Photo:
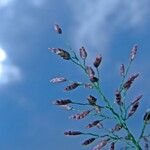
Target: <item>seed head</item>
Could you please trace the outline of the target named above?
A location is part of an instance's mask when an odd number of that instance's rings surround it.
[[[143,150],[149,150],[149,140],[145,137],[143,137],[144,141],[144,147],[145,149]]]
[[[100,55],[98,55],[95,60],[93,64],[97,69],[101,63],[102,59],[102,56]]]
[[[66,51],[62,49],[58,48],[48,48],[49,50],[58,55],[64,59],[66,60],[70,60],[70,58],[71,58],[69,53]]]
[[[137,98],[130,104],[133,105],[139,101],[140,101],[140,99],[144,96],[142,95],[137,96],[139,97],[135,97]]]
[[[90,128],[95,127],[95,126],[99,128],[104,126],[100,123],[100,120],[97,120],[87,125],[86,128]]]
[[[61,25],[55,24],[54,27],[55,32],[59,34],[62,34],[62,30],[60,26]]]
[[[101,148],[102,148],[107,145],[107,144],[109,140],[110,139],[103,139],[105,140],[101,140],[99,144],[94,147],[93,150],[101,150]]]
[[[112,132],[118,131],[121,130],[123,126],[120,124],[116,124],[114,128],[112,128]]]
[[[128,114],[128,118],[133,115],[136,111],[139,105],[139,101],[138,101],[132,105],[130,109]]]
[[[56,105],[66,105],[72,103],[72,101],[68,99],[64,99],[66,100],[57,100],[53,103]]]
[[[80,84],[75,82],[75,83],[72,84],[68,86],[63,90],[68,91],[69,91],[74,89],[78,87]]]
[[[67,136],[69,136],[79,135],[84,134],[82,132],[78,131],[67,131],[63,133]]]
[[[73,119],[78,120],[85,118],[91,111],[92,110],[88,110],[83,112],[82,112],[74,115],[69,118]]]
[[[150,109],[148,109],[145,114],[143,120],[148,123],[149,121],[150,123]]]
[[[123,76],[125,75],[125,68],[124,64],[121,64],[120,69],[120,75]]]
[[[87,53],[85,48],[83,47],[82,46],[79,50],[80,52],[80,56],[84,61],[87,57]]]
[[[123,87],[127,90],[130,88],[133,82],[139,75],[140,74],[134,74],[136,75],[132,75],[124,84]]]
[[[90,105],[96,105],[96,103],[97,99],[91,95],[90,94],[87,98],[88,101]]]
[[[110,146],[110,150],[115,150],[115,143],[113,141]]]
[[[64,105],[57,105],[60,107],[68,111],[73,109],[73,107],[68,105],[68,104]]]
[[[101,113],[101,107],[97,105],[94,106],[96,113]]]
[[[88,145],[92,143],[96,138],[91,138],[86,140],[81,144],[84,145]]]
[[[116,102],[118,105],[122,105],[123,104],[122,99],[121,93],[117,90],[115,96],[116,94]]]
[[[98,82],[99,79],[96,77],[91,77],[90,80],[92,83],[97,82]]]
[[[67,79],[63,77],[58,77],[51,79],[50,82],[53,83],[59,83],[67,81]]]
[[[84,86],[86,88],[92,89],[93,87],[91,83],[85,83]]]
[[[91,68],[93,67],[87,66],[86,69],[86,71],[89,77],[92,78],[94,77],[95,73],[93,69]]]
[[[133,47],[131,51],[131,60],[133,60],[135,58],[137,51],[138,46],[137,45],[133,46]]]

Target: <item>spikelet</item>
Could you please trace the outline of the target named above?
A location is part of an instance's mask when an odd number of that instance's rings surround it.
[[[145,114],[143,120],[148,123],[149,121],[150,123],[150,109],[148,109]]]
[[[68,99],[64,99],[66,100],[57,100],[52,104],[59,105],[66,105],[72,103],[72,101]]]
[[[60,26],[61,25],[55,24],[54,27],[55,32],[59,34],[62,34],[62,30]]]
[[[115,143],[113,141],[110,146],[110,150],[115,150]]]
[[[90,83],[85,83],[84,86],[86,88],[92,89],[93,87],[94,86]]]
[[[98,55],[95,60],[93,64],[94,66],[94,67],[98,68],[101,63],[102,59],[102,56],[100,55]]]
[[[140,75],[138,74],[134,74],[136,75],[133,75],[125,82],[123,86],[124,88],[124,89],[128,90],[131,86],[131,85],[135,79]]]
[[[93,83],[98,82],[99,79],[96,77],[90,77],[90,81]]]
[[[144,95],[141,95],[137,96],[135,100],[130,104],[133,105],[139,101],[140,101],[140,100],[143,96]]]
[[[114,128],[112,128],[112,132],[118,131],[121,130],[123,126],[120,124],[116,124]]]
[[[64,105],[57,105],[62,108],[63,108],[63,109],[68,111],[73,110],[73,107],[68,105],[68,104]]]
[[[88,145],[92,143],[96,138],[91,138],[86,140],[81,144],[84,145]]]
[[[137,51],[138,46],[137,45],[133,46],[133,47],[131,51],[131,60],[133,60],[135,58]]]
[[[91,128],[97,126],[95,127],[99,128],[104,126],[100,123],[100,120],[97,120],[87,125],[86,128]]]
[[[149,150],[149,140],[145,137],[143,137],[144,141],[144,150]]]
[[[83,46],[79,49],[80,53],[80,57],[84,60],[87,58],[87,54],[86,50]]]
[[[93,67],[87,66],[86,67],[86,71],[87,73],[90,78],[93,77],[94,77],[95,73],[93,69],[91,68]]]
[[[66,60],[70,60],[71,57],[69,53],[66,51],[62,49],[58,48],[48,48],[50,51],[58,55],[64,59]]]
[[[96,112],[97,113],[101,113],[101,107],[97,105],[95,105],[94,108]]]
[[[120,69],[120,75],[123,76],[125,75],[125,68],[124,64],[121,64]]]
[[[122,99],[121,93],[117,90],[115,94],[116,96],[116,102],[118,105],[122,105],[123,104]]]
[[[107,145],[109,139],[103,139],[105,140],[101,140],[99,144],[95,146],[92,150],[102,150],[100,149]]]
[[[58,77],[51,79],[50,82],[53,83],[59,83],[67,81],[67,79],[63,77]]]
[[[94,96],[90,95],[87,97],[87,99],[90,105],[96,105],[96,102],[97,100]]]
[[[74,115],[69,118],[73,119],[78,120],[85,118],[91,111],[92,110],[88,110],[83,112],[82,112]]]
[[[78,131],[67,131],[63,133],[67,136],[72,136],[84,134],[82,132]]]
[[[75,82],[75,83],[72,84],[64,88],[66,89],[63,90],[68,91],[72,90],[76,88],[80,85],[80,84]]]
[[[138,101],[132,105],[131,106],[131,107],[128,114],[128,118],[133,115],[136,111],[139,105],[139,102]]]

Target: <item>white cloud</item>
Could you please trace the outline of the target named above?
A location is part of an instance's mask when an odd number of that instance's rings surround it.
[[[9,62],[9,59],[7,55],[5,50],[2,48],[0,48],[0,86],[2,85],[6,85],[13,82],[19,81],[21,78],[21,73],[20,69],[16,66]]]
[[[131,28],[136,28],[140,27],[145,23],[146,19],[145,19],[149,9],[148,1],[146,0],[140,1],[142,0],[128,0],[124,1],[116,0],[84,0],[76,0],[73,4],[73,1],[68,1],[72,10],[73,10],[74,16],[74,27],[73,25],[74,40],[76,44],[78,46],[86,42],[87,43],[94,48],[95,48],[99,47],[103,49],[107,48],[107,44],[108,46],[110,41],[111,42],[114,33],[121,29],[121,30]]]
[[[20,70],[17,66],[13,65],[4,64],[0,63],[0,85],[4,85],[14,82],[19,81],[21,78],[21,74]]]
[[[0,7],[5,7],[12,3],[14,0],[0,0]]]

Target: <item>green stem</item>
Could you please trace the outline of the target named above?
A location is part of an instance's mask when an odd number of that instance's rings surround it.
[[[138,142],[140,142],[140,141],[143,137],[146,127],[147,123],[145,122],[144,122],[141,132],[140,136],[139,137]]]

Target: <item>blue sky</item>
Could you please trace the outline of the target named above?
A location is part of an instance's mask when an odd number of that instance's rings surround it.
[[[150,37],[150,19],[149,0],[127,0],[123,2],[119,0],[78,0],[74,1],[64,0],[62,4],[59,0],[0,0],[0,47],[6,54],[5,60],[0,61],[0,150],[49,150],[53,149],[58,150],[69,150],[86,149],[79,145],[85,139],[81,138],[70,138],[64,137],[63,132],[68,129],[79,129],[84,122],[77,123],[68,119],[70,112],[66,112],[52,105],[52,101],[55,99],[72,97],[80,101],[86,98],[89,93],[87,90],[78,90],[68,93],[63,93],[64,84],[59,85],[51,85],[48,80],[56,76],[63,76],[68,77],[73,80],[85,80],[82,72],[76,67],[70,63],[65,61],[48,52],[48,47],[61,47],[66,48],[62,40],[53,30],[53,24],[58,22],[62,26],[65,39],[72,45],[76,51],[82,46],[86,47],[89,55],[88,60],[89,65],[98,53],[103,54],[103,65],[101,70],[103,89],[107,96],[112,99],[114,92],[119,84],[120,80],[118,70],[121,63],[127,63],[131,47],[136,43],[140,46],[136,62],[132,65],[131,73],[140,72],[140,79],[135,83],[135,87],[132,89],[128,99],[131,100],[139,94],[143,93],[144,95],[140,108],[137,113],[137,117],[132,119],[129,123],[135,135],[142,123],[141,120],[146,109],[150,107],[149,94],[149,88],[150,82],[149,78],[150,70],[149,72],[150,65],[149,61],[150,53],[149,49],[150,45],[149,41]]]

